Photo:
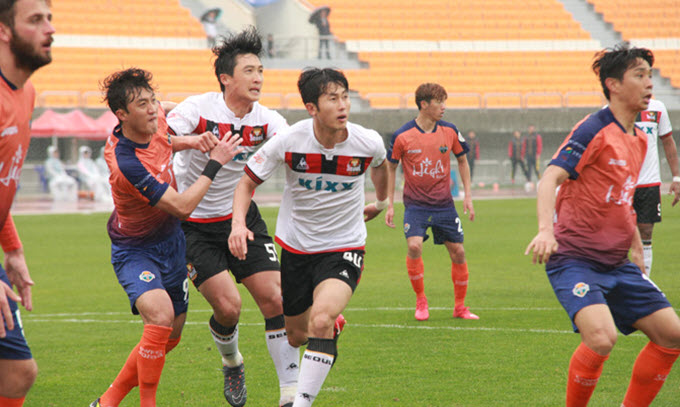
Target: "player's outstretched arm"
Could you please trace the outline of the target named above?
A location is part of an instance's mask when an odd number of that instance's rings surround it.
[[[466,155],[464,154],[456,158],[458,162],[458,164],[461,180],[464,188],[464,192],[463,209],[465,214],[468,214],[470,221],[474,221],[475,215],[474,209],[472,201],[471,186],[471,179],[469,166]]]
[[[171,141],[173,149],[173,152],[184,151],[182,150],[193,149],[199,150],[204,153],[211,151],[219,142],[219,139],[211,132],[205,132],[199,135],[177,136],[171,136]],[[227,132],[224,137],[226,138],[231,137],[231,132]]]
[[[388,207],[385,214],[385,222],[388,227],[394,228],[395,226],[393,221],[394,217],[394,200],[396,177],[396,171],[398,167],[399,163],[393,163],[389,161],[387,163],[388,172],[387,191],[388,203]]]
[[[241,260],[245,260],[247,253],[247,242],[254,240],[254,233],[246,227],[246,215],[251,202],[252,197],[257,185],[247,174],[244,174],[237,185],[234,195],[232,211],[232,227],[230,235],[228,239],[229,249],[234,256]]]
[[[17,289],[21,303],[26,310],[30,311],[33,309],[32,304],[32,296],[31,287],[34,283],[29,274],[29,272],[25,258],[23,248],[19,248],[11,251],[5,252],[5,268],[9,280]]]
[[[237,135],[223,138],[213,149],[210,154],[210,160],[206,166],[201,176],[186,190],[180,194],[172,188],[168,188],[156,205],[156,207],[181,219],[186,219],[191,214],[208,190],[214,178],[223,165],[230,161],[235,156],[244,150],[239,146],[243,140]]]
[[[560,167],[551,165],[546,170],[539,184],[537,194],[537,204],[538,232],[525,250],[525,256],[533,251],[532,263],[545,263],[553,253],[557,251],[558,245],[554,237],[553,224],[553,215],[555,207],[557,187],[569,177],[567,171]]]
[[[388,207],[388,195],[387,191],[388,185],[388,170],[385,162],[388,160],[384,160],[378,167],[373,167],[371,170],[371,179],[374,185],[376,192],[376,202],[366,205],[364,209],[364,221],[367,222],[374,218],[381,212]]]
[[[168,113],[175,108],[178,104],[178,103],[170,101],[160,101],[161,106],[167,115],[167,113]]]

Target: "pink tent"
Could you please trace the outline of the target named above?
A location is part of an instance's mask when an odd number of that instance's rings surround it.
[[[115,126],[118,125],[119,121],[115,114],[109,110],[108,110],[95,120],[95,122],[98,128],[105,133],[107,137],[112,133]]]
[[[31,133],[32,137],[72,137],[91,140],[102,140],[107,138],[110,133],[100,126],[91,118],[79,110],[74,110],[68,113],[60,114],[48,109],[39,117],[32,122],[31,129]]]

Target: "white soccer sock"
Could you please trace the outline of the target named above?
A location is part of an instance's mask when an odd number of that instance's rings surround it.
[[[647,276],[650,276],[652,267],[652,261],[653,257],[652,250],[652,246],[651,241],[646,241],[644,242],[643,243],[643,254],[645,270],[643,270]]]
[[[331,339],[313,338],[309,338],[309,345],[302,358],[298,383],[298,387],[293,407],[310,407],[318,394],[333,364],[335,357],[336,349],[335,342]]]
[[[283,314],[279,316],[265,320],[266,337],[266,341],[268,349],[275,366],[279,380],[281,393],[280,400],[281,405],[293,401],[297,385],[299,370],[299,348],[292,347],[288,342],[286,332],[284,326],[284,321]]]
[[[243,358],[238,348],[238,325],[234,326],[232,332],[228,333],[225,329],[231,330],[231,328],[226,328],[220,325],[212,317],[210,323],[210,330],[217,348],[221,355],[223,365],[230,367],[235,367],[243,363]]]

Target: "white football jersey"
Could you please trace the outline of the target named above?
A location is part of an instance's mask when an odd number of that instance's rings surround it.
[[[228,132],[239,133],[243,139],[241,146],[245,150],[221,168],[208,191],[188,220],[221,220],[231,214],[234,190],[243,173],[243,169],[250,156],[262,146],[267,140],[288,127],[286,120],[277,112],[255,102],[251,111],[242,118],[238,118],[227,106],[223,98],[223,93],[212,92],[187,98],[176,107],[167,115],[168,126],[179,136],[194,136],[210,131],[220,139]],[[198,150],[190,149],[175,153],[174,166],[179,192],[185,191],[200,177],[209,159],[209,155]]]
[[[637,186],[651,186],[661,184],[658,146],[658,139],[672,133],[672,128],[666,107],[661,101],[651,99],[647,110],[641,112],[636,120],[636,125],[644,131],[648,138],[648,148],[638,179]]]
[[[363,218],[365,173],[369,167],[377,167],[384,163],[386,152],[382,138],[377,132],[352,123],[347,124],[348,138],[331,149],[324,148],[314,136],[312,118],[299,122],[282,132],[251,157],[244,171],[258,184],[269,178],[281,164],[285,164],[286,182],[277,220],[276,241],[287,250],[300,253],[316,253],[364,247],[367,233]]]

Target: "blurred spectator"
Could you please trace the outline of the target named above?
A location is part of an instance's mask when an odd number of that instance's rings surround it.
[[[77,163],[77,166],[80,179],[87,188],[94,193],[94,199],[98,201],[112,201],[108,177],[101,175],[94,160],[91,158],[92,152],[91,148],[87,146],[81,146],[79,150],[79,159]]]
[[[216,40],[218,35],[217,22],[221,9],[210,9],[201,16],[201,22],[203,25],[206,35],[208,48],[213,48],[216,44]]]
[[[275,52],[274,39],[273,34],[269,33],[267,36],[266,41],[266,47],[267,57],[270,58],[274,58],[276,54]]]
[[[319,34],[319,38],[318,59],[322,59],[322,49],[325,48],[326,52],[326,58],[331,59],[329,46],[331,33],[328,17],[331,9],[326,6],[316,9],[311,15],[309,21],[317,26]]]
[[[523,149],[523,154],[526,160],[526,167],[527,181],[531,182],[532,174],[534,172],[539,180],[540,176],[540,157],[542,150],[542,138],[540,134],[537,134],[534,125],[528,125],[528,133],[524,138],[522,147]]]
[[[109,168],[104,157],[105,145],[101,147],[100,152],[98,157],[95,161],[99,174],[107,178],[108,179],[110,173]]]
[[[48,181],[49,190],[51,195],[55,201],[68,201],[73,202],[78,200],[78,184],[76,179],[68,175],[64,165],[60,159],[59,151],[56,146],[49,146],[47,149],[48,157],[45,162],[45,175]]]
[[[469,147],[469,150],[467,154],[467,158],[470,169],[470,174],[471,180],[473,179],[475,164],[475,160],[479,159],[480,151],[480,146],[479,141],[476,137],[476,133],[471,129],[468,133],[467,143]]]
[[[511,161],[511,181],[513,185],[515,182],[516,167],[519,165],[524,175],[528,178],[527,171],[525,167],[524,159],[523,140],[519,131],[514,131],[512,139],[509,143],[508,150],[508,156]]]

